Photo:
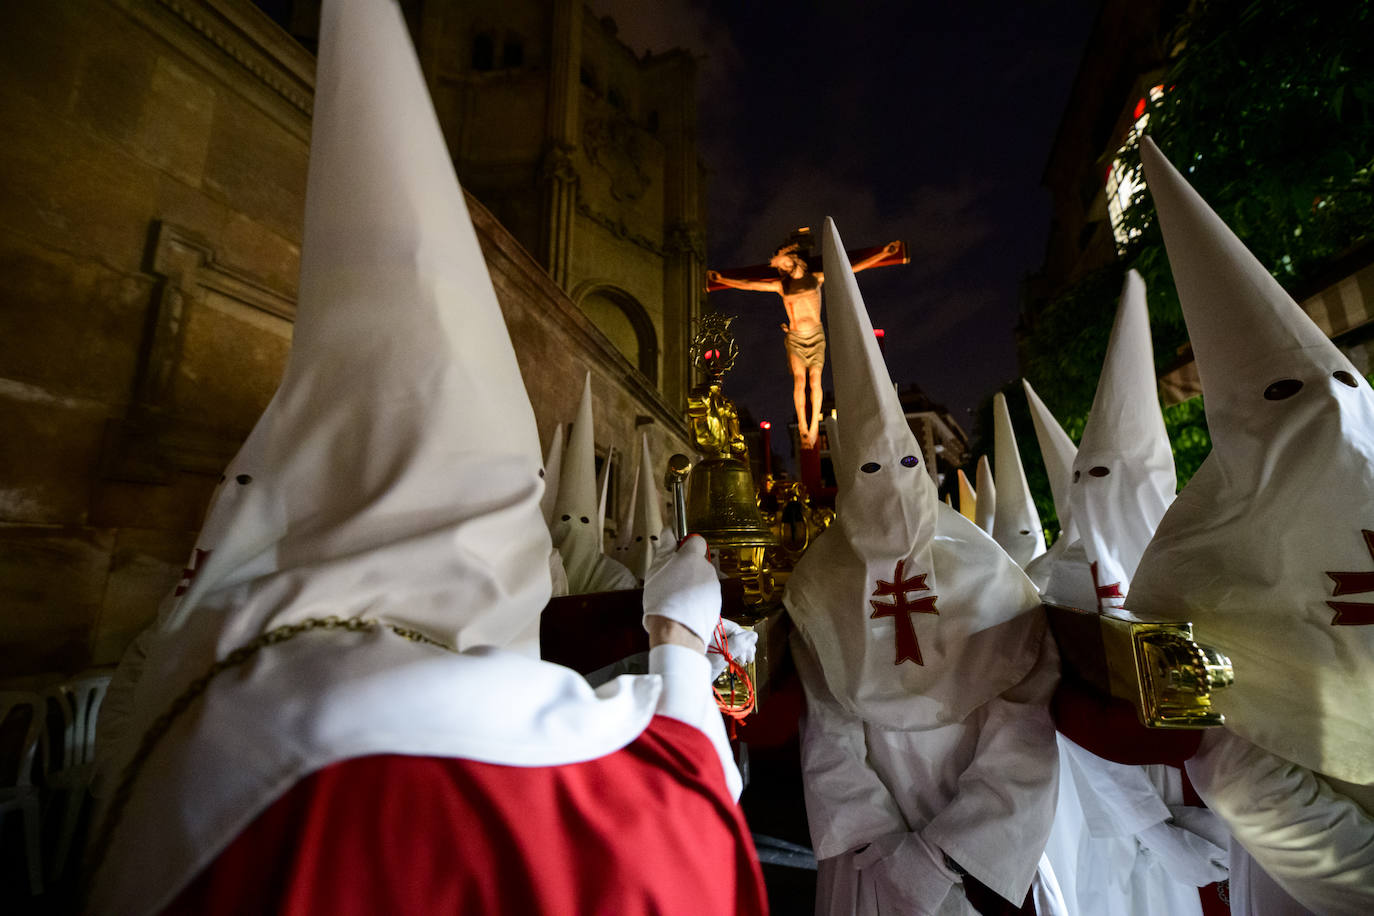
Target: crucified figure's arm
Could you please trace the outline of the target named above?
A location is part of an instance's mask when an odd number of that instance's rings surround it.
[[[885,259],[898,253],[902,244],[898,241],[893,241],[888,243],[878,252],[851,265],[851,270],[856,273],[874,266]]]
[[[857,273],[875,266],[900,250],[900,242],[895,241],[887,244],[876,253],[857,262],[851,263],[851,272]],[[816,271],[812,273],[820,284],[824,284],[825,275],[823,271]]]
[[[760,280],[744,280],[729,278],[714,270],[707,270],[707,277],[708,283],[717,283],[732,288],[752,291],[773,292],[782,295],[782,284],[780,279]]]

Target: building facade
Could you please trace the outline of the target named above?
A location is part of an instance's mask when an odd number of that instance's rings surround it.
[[[1053,214],[1043,267],[1026,282],[1022,331],[1035,321],[1041,307],[1095,270],[1113,262],[1126,242],[1121,217],[1138,188],[1136,180],[1117,167],[1117,156],[1131,134],[1146,131],[1148,102],[1166,90],[1161,80],[1183,47],[1178,27],[1198,0],[1103,0],[1041,180],[1052,196]],[[1374,245],[1363,244],[1329,265],[1321,275],[1291,292],[1302,308],[1364,373],[1374,372]],[[1190,347],[1185,344],[1160,374],[1160,393],[1166,406],[1202,394]],[[1113,314],[1115,299],[1102,302],[1103,315]]]

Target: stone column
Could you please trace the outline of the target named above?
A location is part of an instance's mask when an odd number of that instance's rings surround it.
[[[543,157],[540,167],[540,243],[538,255],[556,284],[568,291],[578,178],[574,158],[579,136],[579,114],[582,19],[583,12],[580,0],[554,0],[551,17],[548,96]]]
[[[687,52],[676,51],[664,56],[659,75],[666,88],[663,96],[664,104],[660,114],[661,136],[665,146],[664,191],[665,241],[663,331],[661,390],[670,407],[684,409],[691,378],[689,346],[691,322],[698,316],[704,304],[705,239],[701,168],[698,159],[696,136],[695,61]]]

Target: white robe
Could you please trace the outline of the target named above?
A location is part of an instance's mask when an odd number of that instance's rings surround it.
[[[1053,728],[1046,708],[1058,678],[1058,657],[1052,639],[1045,637],[1037,664],[1022,681],[972,712],[962,722],[913,731],[885,728],[855,717],[834,699],[805,640],[797,634],[791,643],[808,703],[802,726],[802,763],[808,819],[819,866],[816,914],[831,916],[886,913],[974,914],[958,876],[942,867],[944,852],[967,871],[987,877],[1019,870],[1006,862],[1008,847],[1035,863],[1041,850],[1016,849],[1015,839],[1021,827],[1034,834],[1045,818],[1043,807],[1054,800],[1040,779],[1054,767],[1045,732]],[[870,842],[889,856],[862,869],[855,866]],[[1009,893],[987,881],[994,891]]]
[[[603,757],[636,739],[656,714],[675,718],[702,731],[716,748],[732,796],[742,787],[708,684],[710,663],[701,653],[668,644],[650,650],[648,675],[622,677],[593,691],[575,671],[488,646],[456,654],[403,639],[383,627],[368,632],[314,632],[267,648],[247,665],[219,673],[201,699],[179,717],[142,765],[131,796],[114,827],[108,854],[94,878],[90,913],[153,913],[165,906],[259,814],[304,776],[345,759],[385,753],[458,758],[514,766],[551,766]],[[499,703],[470,700],[490,693],[492,685],[501,685]]]
[[[1309,911],[1336,916],[1367,916],[1374,907],[1374,785],[1361,786],[1337,780],[1278,757],[1228,730],[1209,731],[1198,753],[1187,762],[1188,774],[1200,796],[1223,818],[1237,842],[1232,843],[1231,905],[1234,916],[1282,916]]]
[[[1221,866],[1226,857],[1226,830],[1209,811],[1184,806],[1181,776],[1176,768],[1165,766],[1142,767],[1119,764],[1097,757],[1061,735],[1059,741],[1061,783],[1055,823],[1046,851],[1061,886],[1069,916],[1138,916],[1202,914],[1199,885],[1224,877]]]

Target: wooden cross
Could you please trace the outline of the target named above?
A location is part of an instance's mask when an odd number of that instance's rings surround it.
[[[720,270],[718,274],[728,279],[748,281],[776,280],[779,276],[778,270],[769,264],[763,264]],[[898,253],[885,256],[870,266],[881,267],[903,265],[910,262],[905,243],[900,241]],[[848,250],[846,253],[851,264],[860,262],[881,253],[885,246],[874,246]],[[813,255],[807,258],[808,272],[818,272],[823,270],[821,255]],[[707,280],[706,289],[708,293],[729,288],[726,284]]]

